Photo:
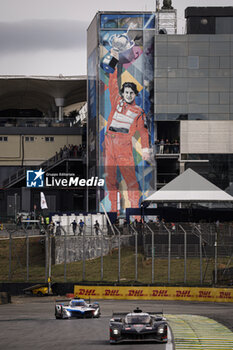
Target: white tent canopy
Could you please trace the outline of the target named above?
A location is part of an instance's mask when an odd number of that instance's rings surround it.
[[[197,173],[191,169],[187,169],[186,171],[177,177],[162,188],[154,193],[144,200],[144,202],[157,202],[155,203],[164,202],[190,202],[194,203],[203,202],[233,202],[233,197],[213,184]]]

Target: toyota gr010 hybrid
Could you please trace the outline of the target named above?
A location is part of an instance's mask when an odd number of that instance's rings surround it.
[[[140,341],[144,342],[149,341],[153,341],[163,343],[167,343],[167,324],[166,320],[163,316],[162,312],[158,313],[154,312],[143,312],[138,308],[132,312],[126,313],[113,313],[112,319],[110,321],[110,343],[112,344],[122,342],[131,341]]]
[[[79,318],[96,318],[100,317],[100,308],[99,303],[96,302],[88,303],[83,299],[74,299],[76,298],[69,300],[56,300],[55,309],[55,315],[56,319],[60,319]]]

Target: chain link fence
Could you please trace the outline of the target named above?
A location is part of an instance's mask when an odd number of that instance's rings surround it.
[[[132,225],[106,225],[97,230],[92,227],[84,226],[83,231],[74,232],[71,226],[41,227],[38,222],[33,221],[19,227],[11,223],[0,231],[0,281],[46,282],[50,279],[54,282],[79,282],[134,283],[165,285],[233,285],[233,227],[231,223],[204,224],[186,223],[152,223]]]

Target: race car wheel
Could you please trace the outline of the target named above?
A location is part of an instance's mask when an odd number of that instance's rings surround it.
[[[38,291],[37,294],[38,297],[42,297],[43,295],[44,294],[40,291]]]

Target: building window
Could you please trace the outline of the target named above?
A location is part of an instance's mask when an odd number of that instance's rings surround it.
[[[35,138],[33,137],[25,137],[25,141],[28,142],[34,142]]]
[[[199,69],[199,56],[188,56],[188,68],[191,69]]]
[[[54,142],[54,137],[45,137],[45,141],[48,142]]]
[[[0,142],[7,142],[8,141],[8,137],[6,136],[0,136]]]

